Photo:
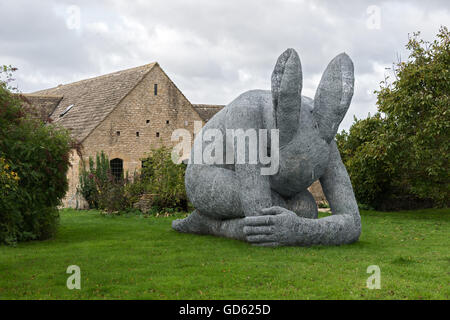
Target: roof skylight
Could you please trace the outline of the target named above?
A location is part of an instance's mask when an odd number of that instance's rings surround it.
[[[72,104],[68,106],[59,116],[62,117],[75,105],[73,104]]]

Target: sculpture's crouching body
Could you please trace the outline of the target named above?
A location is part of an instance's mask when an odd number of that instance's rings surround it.
[[[261,175],[263,164],[234,161],[233,163],[205,164],[189,163],[185,179],[187,195],[196,209],[187,219],[173,221],[173,228],[181,232],[209,234],[243,240],[260,246],[299,245],[337,245],[351,243],[358,240],[361,230],[360,216],[349,177],[340,157],[334,138],[340,124],[350,104],[353,93],[353,64],[347,54],[341,54],[331,61],[324,73],[314,100],[301,96],[302,82],[301,64],[297,54],[293,49],[288,49],[279,57],[272,76],[272,91],[255,90],[244,93],[213,117],[203,129],[203,133],[211,129],[225,137],[230,129],[279,130],[279,150],[270,150],[272,143],[267,143],[267,152],[272,155],[279,154],[279,169],[274,175]],[[317,206],[307,188],[318,178],[334,215],[317,220]],[[200,144],[203,151],[214,142],[199,134],[194,144]],[[228,139],[222,139],[223,150],[232,150],[235,158],[238,151],[233,138],[231,147]],[[245,143],[248,161],[250,142],[249,138]],[[195,146],[191,155],[191,162],[195,157]]]

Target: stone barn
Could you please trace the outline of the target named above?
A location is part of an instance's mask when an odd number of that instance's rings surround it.
[[[51,88],[25,95],[30,104],[39,107],[39,117],[44,119],[47,114],[54,123],[69,129],[73,137],[82,144],[84,161],[102,151],[109,157],[113,173],[120,174],[127,171],[132,172],[141,168],[141,159],[153,148],[172,145],[171,136],[174,129],[185,128],[193,134],[195,121],[206,122],[199,113],[211,115],[211,109],[216,112],[224,106],[201,106],[198,112],[157,63],[152,63],[146,65]],[[69,190],[63,206],[76,208],[81,206],[81,200],[76,193],[79,177],[80,160],[76,152],[72,152],[72,166],[68,174],[69,182]],[[202,110],[208,109],[209,113]]]
[[[114,174],[120,175],[127,171],[131,173],[142,168],[141,159],[153,148],[164,146],[170,147],[177,143],[171,141],[172,132],[179,128],[184,128],[191,132],[193,139],[194,121],[200,121],[203,125],[225,106],[221,105],[192,104],[175,85],[157,62],[72,83],[24,95],[32,116],[46,120],[50,118],[55,123],[68,129],[72,135],[82,146],[84,162],[102,150],[109,157],[111,168]],[[68,172],[69,190],[63,202],[64,207],[81,208],[85,207],[85,202],[77,193],[81,160],[74,150],[71,157],[72,166]],[[317,200],[322,198],[320,192],[314,188],[313,193]]]

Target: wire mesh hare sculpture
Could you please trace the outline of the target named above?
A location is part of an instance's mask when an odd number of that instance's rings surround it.
[[[361,230],[360,215],[348,174],[342,162],[334,137],[349,107],[353,95],[354,79],[354,68],[351,60],[344,52],[331,61],[323,74],[314,99],[301,96],[302,86],[302,71],[299,56],[295,50],[287,49],[278,59],[273,72],[271,91],[253,90],[242,94],[213,117],[202,130],[214,129],[224,133],[229,129],[279,129],[279,169],[274,175],[262,175],[260,169],[264,166],[260,163],[214,164],[189,164],[186,171],[185,182],[187,194],[195,209],[187,218],[173,221],[172,228],[179,232],[214,235],[242,240],[258,246],[299,246],[348,244],[358,240]],[[325,195],[331,207],[332,215],[318,220],[318,210],[314,199],[307,189],[315,180],[320,180]],[[210,142],[198,135],[195,142],[207,147]],[[195,156],[193,148],[191,159]]]

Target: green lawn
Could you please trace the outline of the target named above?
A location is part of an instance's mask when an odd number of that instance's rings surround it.
[[[145,218],[136,216],[104,217],[95,211],[78,211],[66,210],[61,212],[61,224],[58,235],[50,241],[24,243],[14,247],[0,246],[0,299],[449,299],[449,253],[450,209],[391,213],[371,212],[362,212],[363,232],[358,243],[341,247],[285,248],[269,248],[253,247],[245,243],[228,239],[175,233],[170,227],[172,218],[156,217]],[[66,286],[66,270],[69,265],[78,265],[81,269],[81,290],[68,290]],[[381,270],[381,290],[370,290],[366,288],[366,281],[369,276],[365,271],[369,265],[378,265]]]

